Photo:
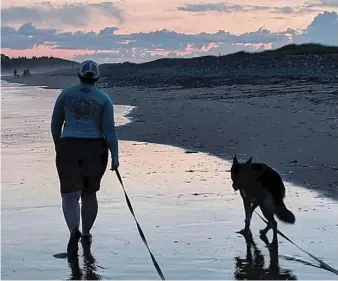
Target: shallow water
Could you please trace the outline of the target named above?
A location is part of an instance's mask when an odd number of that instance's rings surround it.
[[[167,279],[236,279],[244,276],[248,279],[273,279],[267,270],[270,261],[268,250],[258,236],[258,229],[265,226],[255,214],[251,223],[254,240],[257,244],[256,261],[261,260],[254,266],[244,262],[236,264],[235,257],[246,258],[246,246],[244,238],[235,232],[243,227],[244,213],[240,196],[232,190],[228,170],[231,166],[226,161],[201,153],[186,154],[182,149],[161,145],[122,141],[120,145],[121,173],[138,219],[145,233],[149,244]],[[58,181],[54,161],[54,149],[49,131],[51,111],[58,91],[2,83],[1,99],[2,103],[1,153],[2,169],[1,185],[2,235],[1,271],[2,279],[66,279],[71,277],[71,271],[65,259],[55,259],[53,255],[65,251],[68,234],[61,210]],[[159,279],[127,207],[122,190],[115,176],[107,171],[103,179],[102,188],[99,194],[99,215],[92,232],[94,237],[92,251],[97,266],[87,272],[92,278],[113,279]],[[292,226],[279,223],[279,229],[306,250],[322,259],[333,267],[338,267],[338,206],[336,202],[305,189],[287,184],[286,204],[296,214],[297,222]],[[303,263],[285,259],[284,255],[315,264],[311,259],[283,238],[279,238],[279,251],[280,279],[292,278],[303,279],[338,279],[335,275],[322,269],[309,266]],[[132,108],[116,106],[116,123],[120,125],[130,121],[122,116]],[[80,257],[80,268],[84,268],[82,257]],[[263,255],[265,263],[261,263]]]

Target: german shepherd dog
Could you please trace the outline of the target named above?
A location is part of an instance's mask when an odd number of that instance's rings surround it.
[[[276,215],[278,219],[286,223],[295,224],[295,216],[291,211],[287,209],[283,201],[285,194],[285,187],[282,178],[277,172],[267,165],[262,163],[252,163],[252,156],[244,163],[239,163],[236,155],[235,154],[230,172],[231,172],[232,186],[235,191],[239,190],[243,201],[245,213],[245,227],[241,232],[250,232],[250,224],[253,211],[259,206],[268,223],[265,229],[260,230],[260,235],[265,236],[270,229],[273,228],[273,244],[277,244],[277,223],[273,216]]]

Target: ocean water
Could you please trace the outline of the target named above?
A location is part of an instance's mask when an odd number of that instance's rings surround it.
[[[49,130],[52,106],[59,91],[2,82],[1,96],[1,279],[71,279],[76,277],[96,279],[159,279],[127,207],[122,190],[114,174],[107,171],[102,182],[102,189],[99,193],[99,214],[93,230],[92,258],[88,261],[83,257],[81,247],[79,253],[79,266],[71,267],[65,259],[56,259],[54,255],[65,251],[69,236],[60,205],[59,185],[54,162],[55,154]],[[258,230],[265,225],[255,214],[251,222],[254,243],[251,262],[244,238],[236,232],[244,226],[244,212],[240,196],[232,190],[229,172],[230,163],[203,153],[189,154],[178,148],[148,143],[120,141],[121,173],[137,217],[147,238],[149,245],[161,267],[166,279],[194,280],[227,279],[324,279],[328,280],[337,279],[336,275],[317,267],[317,263],[283,238],[279,238],[279,268],[270,263],[270,253],[258,236]],[[279,224],[279,229],[300,246],[334,267],[338,268],[338,207],[337,202],[300,187],[287,184],[286,204],[295,213],[297,220],[295,225]],[[126,105],[115,107],[117,125],[121,126],[131,121],[123,116],[133,108]]]

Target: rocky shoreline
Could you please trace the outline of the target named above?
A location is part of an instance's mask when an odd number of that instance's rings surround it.
[[[272,55],[267,53],[255,54],[245,54],[241,53],[232,55],[216,57],[203,57],[188,59],[170,59],[155,61],[143,64],[133,64],[129,63],[119,64],[105,64],[101,66],[102,72],[101,84],[105,87],[109,88],[114,87],[124,87],[137,86],[155,88],[168,87],[189,88],[212,87],[239,85],[269,85],[295,81],[300,82],[329,83],[338,83],[338,54],[318,55]]]

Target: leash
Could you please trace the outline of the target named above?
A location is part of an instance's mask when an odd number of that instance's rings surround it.
[[[335,269],[320,259],[303,249],[295,243],[284,234],[280,231],[277,228],[277,233],[285,239],[295,246],[300,250],[306,254],[319,263],[320,267],[337,275],[338,275],[338,270]],[[255,213],[266,223],[269,223],[258,213],[255,209]]]
[[[115,171],[118,179],[123,189],[125,196],[126,201],[130,211],[135,221],[140,235],[142,240],[146,247],[149,253],[156,270],[158,274],[162,280],[165,280],[165,278],[157,261],[156,260],[149,247],[146,239],[141,227],[138,222],[135,215],[134,211],[128,196],[125,189],[122,179],[122,178],[117,168]]]
[[[151,251],[149,247],[146,239],[142,229],[136,218],[134,211],[128,196],[125,189],[122,179],[122,178],[117,168],[115,171],[118,179],[123,189],[125,196],[126,201],[130,211],[135,221],[140,235],[142,240],[146,247],[149,253],[156,270],[161,279],[161,280],[165,280],[165,278],[159,265]],[[338,270],[335,269],[320,259],[303,249],[295,243],[284,234],[280,231],[277,228],[277,233],[296,247],[303,252],[319,263],[320,267],[337,275],[338,275]],[[268,223],[257,211],[254,212],[260,217],[263,222]]]

